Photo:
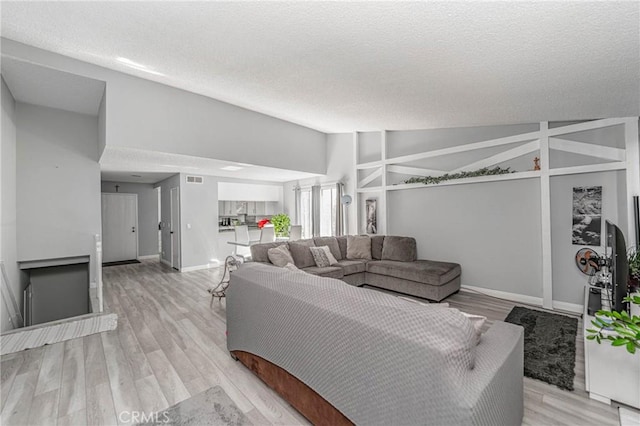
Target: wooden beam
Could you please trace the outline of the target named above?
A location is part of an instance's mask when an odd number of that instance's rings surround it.
[[[377,178],[382,176],[382,172],[383,172],[382,168],[381,168],[374,171],[369,175],[358,182],[358,188],[362,188],[366,186],[366,185],[370,183]]]
[[[568,175],[575,174],[599,172],[617,170],[621,170],[626,169],[628,163],[624,162],[610,162],[612,163],[607,163],[590,165],[576,166],[560,168],[550,169],[549,174],[552,176]]]
[[[625,161],[625,150],[617,148],[581,142],[574,141],[558,138],[550,138],[549,143],[549,148],[551,149],[583,155],[616,161]]]
[[[540,127],[540,197],[541,243],[542,291],[543,307],[547,309],[553,309],[553,278],[552,269],[553,265],[551,231],[551,211],[550,188],[550,167],[548,122],[541,122]]]
[[[396,165],[387,165],[387,171],[394,173],[409,175],[424,176],[440,176],[448,172],[445,171],[432,169],[419,168],[404,166]]]
[[[540,131],[527,133],[490,140],[435,150],[421,153],[413,154],[387,159],[385,163],[403,163],[415,161],[427,158],[431,158],[435,157],[481,149],[521,142],[527,142],[539,139]]]
[[[540,140],[535,140],[499,153],[487,158],[475,162],[453,170],[451,173],[456,173],[462,171],[470,171],[491,166],[539,150],[540,144]]]
[[[551,129],[548,130],[548,136],[554,136],[561,135],[578,132],[603,128],[604,127],[608,127],[616,125],[625,124],[625,118],[610,118],[606,119],[596,120],[575,124],[565,126]]]

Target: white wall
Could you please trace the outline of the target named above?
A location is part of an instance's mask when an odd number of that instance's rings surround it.
[[[602,186],[602,214],[601,245],[589,247],[599,253],[604,253],[605,240],[604,227],[605,220],[610,220],[621,228],[629,246],[626,217],[625,171],[617,172],[604,172],[552,177],[550,181],[551,193],[551,206],[552,214],[551,219],[553,290],[553,300],[581,305],[583,301],[583,289],[588,277],[580,272],[576,266],[575,261],[576,252],[584,246],[572,244],[572,212],[573,187]],[[622,188],[622,196],[618,191]]]
[[[98,160],[102,155],[106,146],[106,92],[102,98],[99,108],[98,115]]]
[[[196,156],[316,173],[324,173],[326,153],[325,134],[302,126],[189,92],[103,68],[2,38],[2,54],[45,66],[106,82],[106,145],[125,147]]]
[[[122,193],[137,194],[138,206],[138,252],[139,256],[158,255],[158,225],[159,221],[158,214],[158,202],[156,190],[152,184],[130,183],[103,181],[101,184],[101,191],[107,193],[116,193],[115,185],[118,185],[118,192]]]
[[[284,210],[294,221],[295,207],[295,199],[293,190],[296,185],[305,186],[342,181],[345,185],[344,192],[355,199],[354,157],[353,148],[353,134],[331,134],[327,135],[327,155],[326,160],[327,168],[324,176],[295,181],[291,181],[284,184]],[[348,228],[348,233],[355,233],[356,225],[356,215],[352,204],[347,210]]]
[[[419,258],[460,263],[462,267],[462,285],[467,285],[537,297],[542,297],[541,258],[540,192],[539,181],[535,179],[525,180],[482,183],[390,191],[388,195],[389,223],[389,235],[414,236],[417,241]]]
[[[218,257],[218,178],[209,176],[203,176],[203,184],[194,184],[186,183],[185,175],[181,173],[181,219],[182,241],[182,269],[197,267],[213,266],[217,265]]]
[[[16,128],[15,101],[4,80],[0,78],[1,82],[1,100],[2,106],[1,127],[1,138],[0,160],[1,164],[0,179],[1,196],[0,203],[0,260],[4,261],[10,288],[14,295],[20,309],[22,309],[23,294],[17,262],[16,211]],[[11,303],[3,300],[0,306],[0,331],[5,331],[11,328],[8,319],[8,313],[4,303]]]
[[[98,121],[96,117],[16,102],[17,156],[17,225],[18,261],[85,255],[91,255],[91,281],[95,271],[94,256],[95,249],[94,234],[101,234],[100,171],[98,161]]]

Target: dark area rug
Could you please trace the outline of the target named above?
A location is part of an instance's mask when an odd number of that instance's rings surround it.
[[[117,266],[124,265],[141,263],[139,260],[135,259],[131,260],[128,260],[111,262],[107,262],[102,264],[103,267],[113,266]]]
[[[179,426],[215,425],[246,426],[253,425],[250,421],[240,409],[235,404],[220,386],[216,386],[181,402],[165,410],[157,412],[149,422],[145,423],[140,423],[139,426],[164,425]],[[149,417],[149,412],[145,414]]]
[[[525,376],[543,381],[567,390],[573,390],[576,344],[576,337],[578,321],[576,318],[515,306],[504,321],[524,326],[524,372]]]

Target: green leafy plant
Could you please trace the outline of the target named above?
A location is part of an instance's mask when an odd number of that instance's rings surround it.
[[[621,312],[601,310],[596,313],[596,316],[592,323],[596,328],[586,329],[589,334],[586,338],[589,340],[594,340],[599,344],[604,340],[610,341],[612,346],[625,346],[627,351],[632,354],[636,353],[636,349],[640,349],[640,316],[635,315],[631,316],[625,311]],[[640,296],[635,295],[626,298],[623,300],[640,306]]]
[[[276,236],[285,237],[289,235],[290,219],[288,215],[283,213],[279,213],[271,217],[270,221],[273,225]]]
[[[507,174],[517,172],[510,170],[510,167],[504,168],[497,166],[493,168],[483,168],[473,171],[465,171],[449,174],[449,173],[438,176],[414,177],[408,179],[402,182],[408,184],[413,183],[434,184],[438,184],[444,181],[458,179],[475,177]]]

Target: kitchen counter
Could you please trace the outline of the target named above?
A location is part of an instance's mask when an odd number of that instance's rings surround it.
[[[234,232],[234,226],[220,226],[219,228],[219,232]],[[249,230],[257,230],[259,229],[257,225],[258,224],[249,224],[247,225]]]

